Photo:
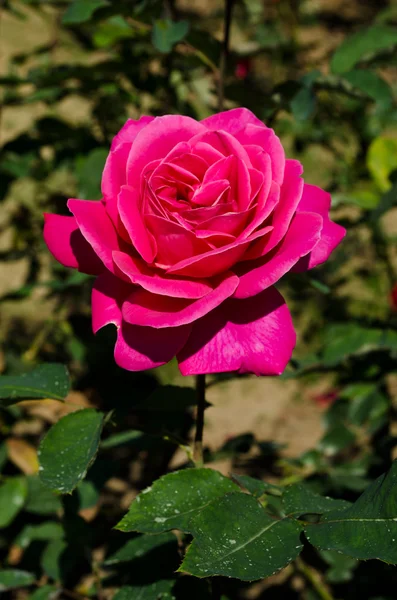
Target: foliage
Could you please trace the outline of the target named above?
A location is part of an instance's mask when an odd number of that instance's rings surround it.
[[[279,385],[294,385],[302,401],[322,411],[324,428],[315,446],[292,457],[278,440],[260,440],[255,432],[224,431],[225,442],[205,449],[205,468],[194,465],[191,444],[195,397],[192,380],[177,379],[172,366],[144,374],[124,373],[113,364],[111,330],[92,337],[89,311],[90,277],[61,268],[48,256],[41,235],[43,211],[60,212],[68,197],[100,198],[100,176],[112,138],[128,117],[179,112],[200,119],[216,111],[224,11],[210,2],[99,0],[8,0],[3,4],[7,67],[1,77],[3,144],[0,161],[0,257],[5,273],[0,279],[1,340],[0,369],[0,589],[18,598],[88,597],[126,599],[244,598],[283,597],[309,600],[338,598],[368,600],[393,597],[396,580],[397,497],[395,453],[395,388],[397,345],[397,312],[388,299],[396,282],[395,227],[397,148],[396,78],[397,16],[394,2],[351,2],[321,10],[319,3],[236,1],[233,10],[231,47],[224,79],[226,106],[244,105],[277,130],[289,154],[303,161],[307,179],[332,191],[335,218],[349,229],[347,239],[328,264],[304,278],[292,276],[282,282],[300,335],[294,358]],[[209,391],[222,389],[224,378],[216,376],[207,381]],[[251,380],[236,382],[249,394]],[[263,415],[272,398],[263,398]],[[211,421],[211,403],[205,411]],[[314,386],[315,400],[308,399]]]

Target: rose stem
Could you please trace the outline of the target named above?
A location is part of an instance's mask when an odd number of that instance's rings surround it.
[[[224,92],[225,78],[228,54],[229,54],[229,46],[230,30],[232,15],[232,11],[234,0],[225,0],[225,12],[224,29],[223,40],[220,58],[219,69],[218,94],[218,110],[222,111],[224,107]]]
[[[196,421],[196,427],[193,454],[193,458],[195,465],[199,467],[203,466],[203,436],[204,422],[205,400],[205,390],[206,386],[205,375],[196,375],[196,394],[197,398]]]

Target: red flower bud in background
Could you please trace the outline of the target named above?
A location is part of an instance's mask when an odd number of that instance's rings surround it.
[[[245,58],[239,60],[236,65],[235,71],[235,75],[237,79],[244,80],[248,75],[251,69],[251,61],[249,58]]]
[[[327,392],[313,396],[313,400],[318,406],[326,408],[333,404],[337,399],[338,397],[338,390],[334,389],[332,389]]]

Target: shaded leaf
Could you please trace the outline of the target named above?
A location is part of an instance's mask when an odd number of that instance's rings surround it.
[[[304,121],[310,118],[314,111],[316,104],[316,97],[314,92],[311,87],[302,86],[301,88],[293,98],[290,103],[293,116],[298,121]]]
[[[294,484],[286,488],[283,497],[283,503],[285,512],[289,515],[299,516],[305,514],[322,514],[333,510],[350,507],[350,503],[345,501],[322,496],[313,492],[306,486],[302,484]]]
[[[0,487],[0,528],[6,527],[11,523],[22,508],[25,502],[27,494],[27,486],[26,481],[23,477],[8,478]]]
[[[60,524],[53,521],[49,521],[36,525],[26,525],[15,539],[14,544],[24,549],[28,547],[32,541],[37,540],[46,541],[58,539],[62,539],[64,535],[63,527]]]
[[[58,593],[58,588],[52,585],[43,585],[34,592],[29,596],[29,600],[52,600],[52,598],[56,598]]]
[[[185,21],[174,22],[168,19],[160,19],[155,21],[152,31],[152,42],[156,49],[163,53],[167,53],[171,51],[174,45],[178,42],[182,41],[189,31],[189,23]]]
[[[53,490],[63,493],[70,493],[85,476],[97,453],[103,424],[104,415],[93,409],[83,409],[65,416],[52,426],[40,445],[38,454],[40,465],[40,478],[44,485]]]
[[[124,586],[117,591],[112,600],[170,600],[174,599],[174,596],[171,592],[174,585],[174,580],[163,580],[143,586]]]
[[[108,148],[94,148],[87,156],[79,156],[75,162],[75,171],[78,183],[78,198],[85,199],[96,200],[101,198],[101,186],[100,188],[102,172],[108,155]]]
[[[79,24],[88,21],[92,16],[95,11],[99,8],[110,5],[107,0],[74,0],[67,8],[63,16],[62,21],[63,25]]]
[[[230,493],[210,504],[194,517],[191,522],[191,532],[194,537],[179,571],[191,574],[197,577],[207,577],[217,575],[237,578],[247,582],[267,577],[284,567],[298,556],[302,548],[300,541],[301,526],[295,521],[288,519],[275,519],[266,514],[257,501],[250,495],[238,493]]]
[[[0,376],[0,406],[8,406],[27,399],[46,399],[48,398],[63,401],[68,394],[70,386],[70,382],[67,370],[64,365],[53,363],[55,364],[43,364],[31,371],[20,375],[6,375]]]
[[[2,592],[19,588],[31,585],[35,580],[34,574],[22,570],[12,569],[0,569],[0,592]]]
[[[355,88],[366,94],[367,96],[371,98],[383,108],[388,108],[393,102],[393,97],[391,88],[385,81],[372,71],[360,69],[357,69],[344,74],[343,77]]]
[[[283,492],[281,488],[258,479],[255,479],[249,476],[245,475],[239,475],[233,474],[232,479],[239,483],[243,487],[251,493],[255,498],[259,498],[265,494],[269,494],[277,496],[281,496]]]
[[[388,563],[397,564],[397,462],[394,462],[390,470],[382,475],[371,484],[350,508],[343,510],[333,511],[324,515],[318,524],[308,525],[305,530],[307,539],[315,546],[324,550],[336,550],[355,558],[364,560],[369,559],[379,559]]]
[[[127,541],[128,542],[104,561],[104,565],[107,566],[131,561],[141,557],[145,554],[160,547],[164,547],[170,553],[177,550],[177,540],[174,534],[170,533],[162,533],[164,534],[152,535],[141,535]]]
[[[175,529],[179,529],[186,532],[190,531],[190,521],[193,516],[211,501],[222,496],[227,493],[238,489],[234,483],[216,471],[205,468],[192,468],[168,474],[155,481],[153,485],[142,492],[132,503],[128,513],[116,527],[122,531],[138,531],[144,533],[158,533]]]
[[[351,580],[353,575],[352,571],[358,564],[357,560],[346,556],[335,551],[328,551],[319,551],[321,558],[326,561],[329,566],[329,568],[326,573],[326,580],[331,583],[343,583]]]
[[[358,62],[364,58],[369,58],[372,54],[389,49],[397,44],[397,29],[390,27],[379,25],[375,25],[367,29],[358,32],[346,38],[336,51],[331,60],[331,69],[333,73],[338,74],[344,73],[350,71]]]
[[[62,507],[61,499],[50,490],[43,485],[38,476],[32,476],[26,478],[28,486],[27,498],[25,503],[24,510],[35,514],[46,515],[54,514],[59,511]]]

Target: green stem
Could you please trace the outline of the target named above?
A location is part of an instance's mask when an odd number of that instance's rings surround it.
[[[229,53],[229,47],[230,31],[232,15],[232,11],[234,0],[225,0],[225,12],[224,29],[223,40],[220,59],[219,70],[218,93],[218,110],[221,111],[224,109],[224,95],[225,79],[228,55]]]
[[[320,574],[313,568],[304,562],[301,557],[298,557],[295,562],[296,566],[298,569],[312,586],[322,600],[334,600],[334,598],[326,585],[323,581]]]
[[[196,375],[196,382],[197,407],[196,416],[196,429],[194,442],[193,459],[196,466],[203,466],[204,463],[203,458],[203,438],[204,422],[205,400],[205,390],[206,388],[205,375]]]

